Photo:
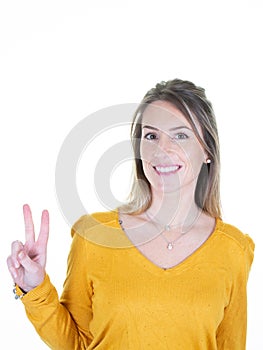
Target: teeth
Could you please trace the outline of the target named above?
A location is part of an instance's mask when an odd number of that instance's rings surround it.
[[[179,169],[179,166],[171,166],[165,167],[157,166],[155,167],[158,172],[162,173],[166,173],[175,171]]]

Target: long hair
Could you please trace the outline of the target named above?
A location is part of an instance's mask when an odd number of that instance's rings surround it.
[[[141,125],[143,114],[148,105],[156,101],[166,101],[172,104],[181,112],[192,127],[197,138],[211,161],[211,163],[202,165],[197,181],[195,192],[195,201],[198,207],[208,214],[213,217],[221,217],[220,192],[220,160],[218,132],[214,113],[212,105],[206,96],[204,89],[195,85],[191,82],[178,79],[174,79],[166,82],[159,83],[153,88],[147,92],[137,109],[134,115],[131,128],[131,138],[134,154],[134,164],[131,190],[128,198],[128,202],[119,208],[129,214],[138,214],[148,209],[151,204],[152,197],[150,184],[144,173],[140,153],[141,133],[142,135]],[[201,135],[196,124],[197,122],[201,130]]]

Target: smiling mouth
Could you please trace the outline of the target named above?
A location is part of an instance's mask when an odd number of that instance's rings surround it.
[[[161,175],[168,175],[176,173],[177,171],[181,169],[182,166],[178,165],[172,165],[170,166],[155,166],[153,167],[158,174]]]

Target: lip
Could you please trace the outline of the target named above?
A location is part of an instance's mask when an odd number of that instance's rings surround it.
[[[154,169],[158,175],[169,175],[177,173],[182,167],[182,166],[178,164],[175,164],[171,165],[157,165],[153,166]]]

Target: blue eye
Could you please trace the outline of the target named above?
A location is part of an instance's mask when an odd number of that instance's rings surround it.
[[[190,137],[184,133],[178,133],[172,138],[176,140],[182,140],[187,139]]]

